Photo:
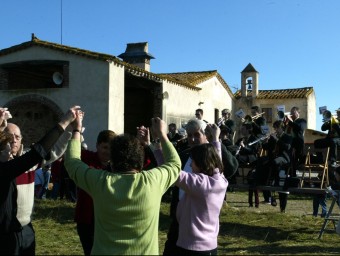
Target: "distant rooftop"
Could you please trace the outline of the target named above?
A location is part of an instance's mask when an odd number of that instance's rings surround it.
[[[286,99],[303,98],[307,98],[313,91],[313,87],[306,87],[302,88],[290,89],[268,90],[259,90],[256,99]],[[238,90],[234,95],[236,99],[240,99],[241,97],[241,90]],[[252,91],[247,91],[247,96],[251,97],[252,95]]]

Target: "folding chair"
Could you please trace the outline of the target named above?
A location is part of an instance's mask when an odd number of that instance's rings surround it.
[[[327,187],[329,184],[328,165],[328,161],[329,153],[330,147],[323,149],[314,149],[314,152],[321,152],[323,157],[322,163],[311,163],[311,153],[309,148],[308,150],[304,166],[301,179],[301,187],[303,187],[304,181],[311,183],[320,183],[320,187],[321,189]]]
[[[333,225],[334,230],[335,230],[337,225],[338,225],[339,216],[336,216],[332,215],[332,212],[335,205],[338,205],[338,194],[332,194],[332,199],[333,199],[330,207],[329,210],[326,215],[325,218],[324,222],[319,234],[319,239],[321,238],[323,234],[326,229],[327,224],[331,221]],[[336,193],[339,193],[340,191],[336,191]]]

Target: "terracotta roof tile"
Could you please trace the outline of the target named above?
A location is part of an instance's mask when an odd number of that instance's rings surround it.
[[[119,65],[123,65],[126,71],[134,75],[145,77],[149,79],[154,80],[160,81],[165,79],[176,84],[189,88],[196,90],[200,90],[201,88],[196,87],[196,85],[209,79],[215,75],[223,85],[228,92],[233,98],[233,94],[227,84],[219,74],[216,70],[211,71],[195,72],[176,73],[158,74],[152,73],[145,70],[136,66],[125,62],[121,60],[115,56],[91,51],[86,50],[74,47],[44,41],[32,36],[32,40],[24,43],[0,50],[0,56],[2,56],[21,50],[34,46],[43,47],[61,51],[76,55],[78,55],[89,58],[105,61],[111,61]]]
[[[234,97],[233,94],[228,85],[225,81],[216,70],[210,70],[212,71],[191,72],[171,73],[165,73],[157,74],[164,79],[170,80],[171,81],[175,81],[178,83],[188,84],[192,86],[192,87],[196,87],[199,84],[215,76],[217,77],[217,78],[226,90],[227,90],[231,97]]]
[[[209,79],[217,74],[217,73],[216,69],[212,71],[192,72],[174,73],[165,73],[157,74],[162,78],[174,81],[176,81],[179,83],[184,83],[192,85],[190,86],[195,86]]]
[[[284,99],[303,98],[307,98],[313,91],[313,87],[305,87],[303,88],[289,89],[269,90],[259,90],[258,93],[257,99]],[[234,95],[236,99],[242,98],[241,97],[241,90],[238,90]],[[251,91],[247,93],[247,96],[251,97],[252,95],[252,91]]]

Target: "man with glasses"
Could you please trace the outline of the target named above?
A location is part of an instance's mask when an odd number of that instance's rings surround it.
[[[17,194],[16,203],[17,207],[16,214],[16,218],[19,222],[22,228],[18,235],[20,238],[17,242],[16,249],[18,249],[18,254],[24,254],[35,255],[35,235],[31,221],[34,202],[34,187],[35,171],[39,165],[37,163],[36,165],[29,169],[25,172],[15,178]],[[22,138],[20,128],[16,125],[12,123],[8,123],[4,131],[12,136],[10,143],[10,151],[7,160],[15,159],[26,153],[23,149]],[[71,136],[71,132],[64,131],[62,135],[52,149],[50,155],[49,164],[58,158],[59,158],[66,148],[68,140]],[[48,162],[42,161],[40,165],[45,166]],[[13,170],[14,173],[16,170]]]

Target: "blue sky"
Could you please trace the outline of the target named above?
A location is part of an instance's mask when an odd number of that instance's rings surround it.
[[[325,106],[334,113],[340,106],[339,98],[340,44],[340,0],[194,0],[163,0],[94,0],[12,0],[3,2],[0,9],[0,50],[30,40],[31,33],[35,33],[37,37],[43,40],[60,43],[67,45],[114,55],[124,52],[127,43],[142,42],[149,41],[149,52],[157,59],[151,60],[151,71],[157,73],[194,71],[217,70],[231,87],[232,91],[240,87],[240,73],[248,63],[252,63],[259,73],[259,90],[310,87],[314,87],[316,95],[317,111],[320,106]],[[320,130],[322,123],[320,116],[317,112],[316,130]],[[61,1],[63,6],[62,33],[61,32]]]

